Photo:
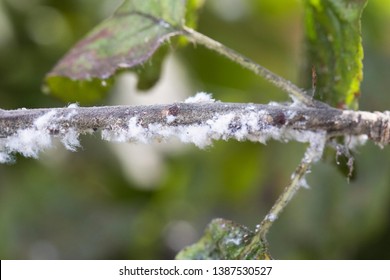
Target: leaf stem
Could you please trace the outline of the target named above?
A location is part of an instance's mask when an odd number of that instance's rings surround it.
[[[262,77],[277,87],[289,94],[292,99],[300,102],[308,106],[317,106],[316,102],[301,89],[291,82],[281,77],[264,67],[256,63],[250,59],[218,42],[213,39],[206,36],[205,35],[187,27],[183,27],[184,34],[195,42],[215,51],[220,54],[239,64],[245,68],[251,71],[257,75]]]

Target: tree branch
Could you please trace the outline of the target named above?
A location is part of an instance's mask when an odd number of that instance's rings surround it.
[[[269,139],[284,141],[294,140],[301,142],[311,142],[314,134],[323,133],[328,137],[341,136],[365,136],[381,146],[388,144],[390,140],[389,113],[340,110],[329,107],[322,107],[318,108],[275,104],[264,105],[215,102],[211,99],[205,101],[192,103],[188,102],[161,105],[139,106],[76,107],[72,105],[68,108],[40,109],[0,110],[0,161],[7,161],[10,154],[18,152],[28,156],[36,157],[38,152],[50,145],[50,138],[55,137],[60,138],[66,147],[72,150],[78,146],[78,135],[86,133],[90,133],[98,130],[102,131],[102,138],[111,141],[148,142],[155,140],[161,141],[173,137],[177,137],[183,142],[191,142],[201,148],[211,144],[212,140],[229,139],[258,141],[264,143]],[[49,142],[41,143],[40,139],[44,139]],[[36,148],[28,146],[36,144]]]

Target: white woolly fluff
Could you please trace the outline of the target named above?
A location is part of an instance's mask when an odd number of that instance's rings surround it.
[[[193,125],[193,126],[178,128],[179,136],[179,138],[182,142],[187,143],[192,143],[196,145],[196,146],[200,148],[204,148],[207,146],[211,145],[212,141],[208,134],[209,134],[210,130],[208,126],[197,125]]]
[[[80,148],[80,142],[78,138],[79,137],[79,133],[74,129],[72,128],[68,130],[66,134],[65,134],[61,137],[61,141],[65,147],[67,149],[71,151],[76,151],[79,146]]]
[[[355,150],[359,147],[365,145],[368,140],[368,136],[366,135],[361,135],[359,136],[346,136],[344,141],[349,149],[351,150]]]
[[[36,128],[36,130],[43,130],[43,129],[47,128],[50,123],[51,120],[56,113],[56,110],[52,110],[37,118],[34,122],[34,124]]]
[[[2,152],[0,152],[0,163],[4,163],[12,161],[11,160],[11,159],[8,153]]]
[[[14,134],[6,138],[0,139],[0,163],[12,162],[13,160],[12,153],[19,153],[26,157],[37,158],[40,151],[44,150],[52,146],[52,140],[53,136],[50,134],[50,130],[59,130],[57,122],[60,118],[56,116],[57,112],[54,109],[39,117],[34,121],[33,126],[25,129],[20,129]],[[55,137],[59,137],[61,141],[68,150],[75,151],[80,144],[78,139],[79,133],[73,129],[69,129],[66,133],[62,133],[62,131]],[[64,118],[69,119],[76,113],[72,111],[69,115]]]
[[[310,187],[308,183],[307,182],[306,177],[302,177],[302,179],[298,182],[299,186],[306,189],[310,189]]]
[[[40,130],[32,128],[20,130],[14,135],[10,136],[7,140],[5,144],[6,149],[10,152],[17,152],[21,153],[24,157],[32,157],[37,158],[39,151],[44,149],[50,147],[51,143],[51,138],[49,134]]]
[[[269,213],[266,217],[266,219],[270,221],[270,222],[274,222],[277,218],[277,215],[276,215],[272,213],[270,215]]]
[[[34,122],[34,126],[31,128],[22,129],[17,131],[17,133],[4,139],[2,139],[1,143],[0,148],[4,162],[10,161],[12,158],[9,154],[17,152],[21,154],[26,157],[30,157],[37,158],[39,151],[47,148],[51,146],[51,138],[47,130],[45,129],[50,122],[50,119],[56,114],[55,110],[52,110],[42,116],[38,117]]]
[[[233,238],[228,238],[224,241],[227,243],[232,243],[237,246],[241,245],[243,242],[244,241],[242,237],[238,235],[239,236],[237,236]]]
[[[209,120],[205,123],[210,127],[209,132],[210,136],[216,139],[217,139],[221,138],[225,140],[228,138],[230,130],[229,127],[235,117],[235,113],[231,113],[223,115],[218,115],[211,120]]]
[[[175,121],[176,117],[172,115],[168,115],[166,118],[167,123],[169,124]]]
[[[72,103],[68,105],[68,108],[79,108],[79,104],[77,103]]]
[[[213,99],[211,94],[203,92],[200,92],[195,95],[195,96],[187,98],[184,102],[187,103],[211,103],[216,101]]]
[[[316,155],[315,159],[320,158],[325,144],[325,132],[321,132],[300,131],[287,128],[279,128],[265,124],[270,116],[264,111],[255,111],[253,106],[241,113],[237,113],[217,114],[203,124],[182,125],[173,126],[168,124],[175,119],[167,120],[167,124],[150,124],[144,127],[137,117],[132,117],[128,122],[127,129],[122,127],[106,129],[102,131],[102,138],[109,141],[128,142],[149,143],[154,140],[161,141],[174,137],[178,138],[182,143],[192,143],[200,148],[204,148],[212,144],[212,140],[224,140],[235,139],[240,141],[247,140],[264,143],[264,144],[270,139],[286,142],[292,140],[302,142],[311,143],[310,151]]]

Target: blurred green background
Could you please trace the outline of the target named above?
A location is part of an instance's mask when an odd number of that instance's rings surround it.
[[[266,146],[247,142],[218,142],[203,151],[189,145],[178,149],[151,147],[155,164],[145,164],[143,169],[134,171],[124,161],[127,156],[121,148],[132,147],[128,154],[137,163],[148,156],[137,152],[137,146],[130,144],[109,144],[100,140],[100,135],[82,137],[82,148],[76,153],[67,152],[60,145],[42,154],[39,160],[17,157],[16,164],[0,166],[0,259],[172,259],[179,249],[198,240],[209,221],[218,217],[233,220],[254,229],[264,216],[288,181],[304,152],[305,144],[269,142]],[[390,148],[381,149],[370,143],[355,152],[357,179],[349,183],[334,165],[335,158],[330,157],[313,167],[312,172],[307,178],[311,189],[301,190],[272,228],[269,237],[272,256],[279,259],[390,259]],[[67,106],[67,104],[41,92],[41,84],[44,76],[70,47],[96,24],[111,14],[122,1],[96,0],[0,0],[0,108],[6,109]],[[311,87],[302,83],[310,73],[303,73],[305,52],[303,40],[303,4],[297,0],[207,0],[200,14],[198,30],[236,50],[303,87]],[[229,102],[248,102],[265,103],[287,99],[284,94],[254,75],[222,57],[199,46],[190,46],[173,51],[187,77],[192,94],[198,91],[212,92],[214,98]],[[361,110],[382,111],[390,108],[388,93],[390,86],[390,6],[387,0],[370,0],[364,13],[362,22],[365,53],[364,76],[360,106]],[[96,105],[114,104],[119,85],[107,99]],[[156,176],[151,180],[141,181],[151,175]]]

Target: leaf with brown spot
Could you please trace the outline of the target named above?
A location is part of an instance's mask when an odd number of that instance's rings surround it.
[[[109,79],[118,71],[122,69],[128,69],[142,64],[149,59],[164,42],[171,37],[180,34],[184,23],[186,0],[126,0],[116,11],[112,16],[97,26],[71,49],[45,77],[45,91],[53,94],[67,101],[74,101],[91,103],[103,97],[109,88],[104,82],[100,87],[101,83],[96,81]],[[157,80],[155,72],[151,80]],[[70,88],[75,92],[69,93]],[[158,62],[157,68],[162,65]],[[92,87],[87,87],[90,82]],[[81,88],[77,84],[82,84]]]

